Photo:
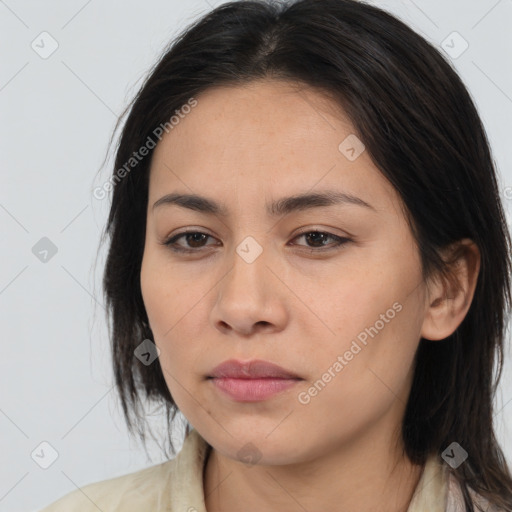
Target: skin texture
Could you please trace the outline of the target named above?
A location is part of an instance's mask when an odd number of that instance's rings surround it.
[[[246,86],[212,88],[196,98],[199,104],[157,144],[151,165],[146,237],[141,276],[143,298],[167,385],[180,411],[213,448],[203,474],[207,511],[270,511],[323,510],[405,512],[423,470],[403,456],[399,429],[411,386],[413,359],[421,337],[440,341],[451,334],[463,319],[471,303],[479,267],[478,249],[469,241],[455,273],[462,288],[457,292],[436,281],[427,284],[422,278],[419,253],[400,206],[399,195],[373,164],[366,150],[352,162],[337,147],[354,129],[338,106],[318,91],[282,81],[261,80]],[[229,359],[264,359],[296,373],[303,379],[291,388],[261,402],[237,402],[223,394],[206,378],[216,365]],[[267,217],[264,205],[287,195],[333,190],[351,194],[369,203],[373,209],[347,203],[295,212],[276,218]],[[152,209],[156,200],[172,192],[200,194],[223,204],[229,213],[226,217],[193,211],[171,204]],[[338,372],[332,367],[366,328],[385,325],[380,328]],[[174,252],[163,242],[187,229],[210,236],[178,239],[176,245],[197,251],[191,254]],[[250,235],[263,251],[249,264],[235,250]],[[300,399],[331,368],[331,379],[305,404]],[[351,239],[337,248],[335,239],[301,234],[319,231]],[[240,460],[243,453],[250,455],[250,463]]]

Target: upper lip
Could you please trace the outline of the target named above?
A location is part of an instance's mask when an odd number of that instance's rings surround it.
[[[299,379],[300,377],[294,373],[283,368],[273,363],[262,360],[252,360],[245,362],[232,359],[225,361],[214,368],[209,376],[211,378],[237,378],[241,379],[262,378],[276,378]]]

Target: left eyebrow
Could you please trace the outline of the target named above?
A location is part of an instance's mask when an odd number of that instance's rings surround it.
[[[288,214],[297,211],[302,211],[315,208],[328,207],[336,205],[354,205],[364,207],[376,211],[374,207],[359,197],[347,193],[336,191],[328,190],[315,193],[304,193],[281,198],[271,203],[266,205],[267,216],[276,217]],[[218,203],[212,199],[195,194],[188,194],[172,193],[164,196],[157,200],[153,205],[152,210],[163,205],[173,205],[207,214],[216,215],[227,217],[229,213],[228,209],[223,205]]]

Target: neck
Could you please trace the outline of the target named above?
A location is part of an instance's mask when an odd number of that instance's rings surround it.
[[[391,443],[381,435],[381,440],[373,438],[371,443],[353,442],[333,447],[331,443],[328,450],[298,464],[286,465],[257,465],[249,466],[224,456],[212,447],[205,465],[204,478],[205,504],[208,512],[260,512],[264,510],[270,512],[288,512],[322,510],[350,512],[407,512],[413,495],[422,473],[422,467],[412,464],[399,446],[394,450],[390,450]]]

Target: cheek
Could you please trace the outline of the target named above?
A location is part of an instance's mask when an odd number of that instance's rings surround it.
[[[390,275],[384,276],[372,275],[370,271],[360,272],[355,270],[346,275],[335,275],[323,285],[321,290],[316,294],[308,304],[310,308],[323,322],[326,327],[324,337],[329,346],[338,350],[348,350],[352,340],[359,339],[362,343],[375,333],[375,325],[379,332],[393,322],[395,317],[399,316],[393,306],[400,294],[395,281]]]
[[[179,394],[179,383],[190,379],[201,355],[201,347],[205,349],[203,340],[205,331],[204,321],[207,317],[205,310],[205,291],[204,280],[195,280],[189,275],[170,268],[168,261],[158,261],[158,257],[148,254],[142,262],[141,273],[141,291],[149,322],[154,338],[154,342],[160,351],[160,363],[172,395]]]
[[[162,341],[173,332],[180,319],[191,313],[194,307],[204,293],[205,288],[197,286],[194,277],[178,266],[172,267],[169,258],[154,249],[149,249],[145,252],[141,267],[140,283],[143,300],[153,333]]]
[[[197,314],[197,309],[200,305],[192,294],[181,291],[178,293],[168,285],[168,278],[163,278],[162,273],[150,269],[141,273],[141,288],[150,326],[154,337],[154,342],[160,351],[159,360],[163,375],[170,393],[181,412],[188,418],[193,418],[197,405],[191,396],[194,372],[200,362],[201,354],[199,344],[192,341],[201,339],[200,332],[196,332],[197,326],[193,321],[193,315]]]
[[[298,399],[306,417],[328,418],[329,424],[337,425],[346,435],[355,435],[366,424],[375,422],[393,409],[397,418],[407,401],[407,396],[410,388],[414,357],[419,337],[418,326],[408,320],[407,316],[412,310],[405,305],[400,311],[382,309],[385,315],[387,310],[390,319],[388,324],[378,318],[375,322],[372,308],[365,311],[369,320],[358,325],[354,321],[350,326],[350,331],[356,335],[339,336],[336,343],[329,342],[324,345],[325,349],[310,354],[316,368],[315,373]]]
[[[317,376],[323,381],[337,382],[330,388],[339,388],[340,394],[350,390],[350,395],[345,398],[350,401],[350,396],[362,399],[374,391],[375,385],[386,392],[386,385],[393,390],[402,388],[409,372],[419,342],[422,322],[422,289],[417,283],[421,277],[414,268],[406,268],[397,264],[395,268],[388,266],[386,274],[371,271],[359,274],[352,273],[350,278],[339,277],[330,281],[339,284],[326,287],[315,304],[320,317],[330,329],[322,335],[322,350],[315,351],[310,354],[315,363]]]

